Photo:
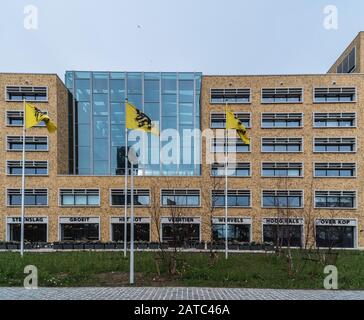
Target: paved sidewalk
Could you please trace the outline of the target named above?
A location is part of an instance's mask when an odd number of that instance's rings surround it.
[[[262,289],[241,289],[219,288],[169,288],[139,287],[135,288],[123,287],[118,288],[43,288],[28,290],[21,288],[0,288],[0,300],[364,300],[364,291],[338,291],[316,290],[284,290]]]

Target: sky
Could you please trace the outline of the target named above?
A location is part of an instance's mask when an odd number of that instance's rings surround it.
[[[300,74],[325,73],[355,36],[364,29],[364,1],[358,0],[171,0],[1,0],[0,11],[0,31],[1,47],[0,72],[19,72],[56,73],[63,79],[66,70],[123,71],[195,71],[213,75],[248,74]],[[324,13],[328,6],[334,6],[337,18],[327,24],[328,18],[335,17],[332,11]]]

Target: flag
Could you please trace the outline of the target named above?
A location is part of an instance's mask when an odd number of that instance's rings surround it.
[[[247,134],[247,131],[245,127],[240,120],[236,117],[234,113],[227,109],[226,110],[226,129],[234,129],[236,130],[238,135],[242,141],[246,144],[250,145],[250,139]]]
[[[25,126],[27,129],[36,126],[39,122],[43,121],[45,124],[49,133],[54,133],[57,129],[56,125],[54,124],[47,114],[39,110],[39,109],[28,103],[26,103],[25,106]]]
[[[154,125],[149,117],[127,101],[126,102],[126,126],[128,129],[141,130],[152,133],[152,134],[157,135],[159,136],[159,132],[158,128]]]

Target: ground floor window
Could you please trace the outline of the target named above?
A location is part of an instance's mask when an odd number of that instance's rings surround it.
[[[232,217],[228,217],[227,225],[228,241],[246,242],[250,242],[251,236],[251,220],[248,218]],[[212,231],[213,241],[216,242],[225,241],[225,229],[226,231],[225,217],[216,217],[212,219]]]
[[[353,248],[356,246],[356,242],[357,220],[345,218],[346,219],[334,218],[323,218],[319,219],[316,219],[315,223],[316,225],[316,247],[333,248]]]
[[[47,242],[47,225],[45,224],[33,224],[25,223],[24,226],[24,238],[25,242],[29,242],[33,243],[40,242]],[[9,227],[9,241],[20,242],[21,240],[21,224],[10,224]]]
[[[167,242],[174,246],[182,246],[196,242],[200,241],[200,218],[191,218],[179,217],[177,218],[162,218],[161,224],[162,230],[162,241]]]
[[[24,241],[34,243],[39,242],[47,242],[47,233],[48,217],[31,217],[27,216],[29,217],[25,217],[24,224]],[[19,242],[21,241],[21,217],[7,217],[7,233],[8,231],[7,239],[8,241]]]
[[[339,226],[316,226],[316,247],[337,248],[354,248],[354,243],[355,227]]]
[[[263,241],[273,243],[278,246],[286,247],[287,246],[298,247],[302,247],[303,223],[303,218],[263,218]]]
[[[66,218],[62,217],[60,220],[60,241],[99,241],[99,230],[100,226],[99,222],[99,218],[81,217],[74,217]]]

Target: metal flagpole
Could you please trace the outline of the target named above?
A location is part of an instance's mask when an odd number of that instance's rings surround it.
[[[24,254],[24,228],[25,206],[25,149],[26,127],[26,102],[24,98],[23,101],[23,136],[22,157],[22,179],[21,186],[22,190],[21,197],[21,231],[20,248],[20,252],[22,258]]]
[[[130,224],[130,284],[134,284],[134,171],[134,159],[132,159],[131,164],[131,182],[130,180],[131,186],[131,205]]]
[[[227,126],[227,102],[226,100],[225,117],[225,123],[226,121],[225,130],[225,180],[225,258],[228,259],[228,176],[227,178],[228,172],[228,168],[227,170],[228,164],[228,146],[227,131],[228,133]]]
[[[128,185],[128,131],[126,123],[126,111],[127,107],[126,104],[128,100],[126,98],[125,103],[125,147],[124,158],[125,162],[124,173],[124,257],[128,256],[127,255],[127,209],[128,203],[127,205],[128,195],[128,189],[127,191]]]

